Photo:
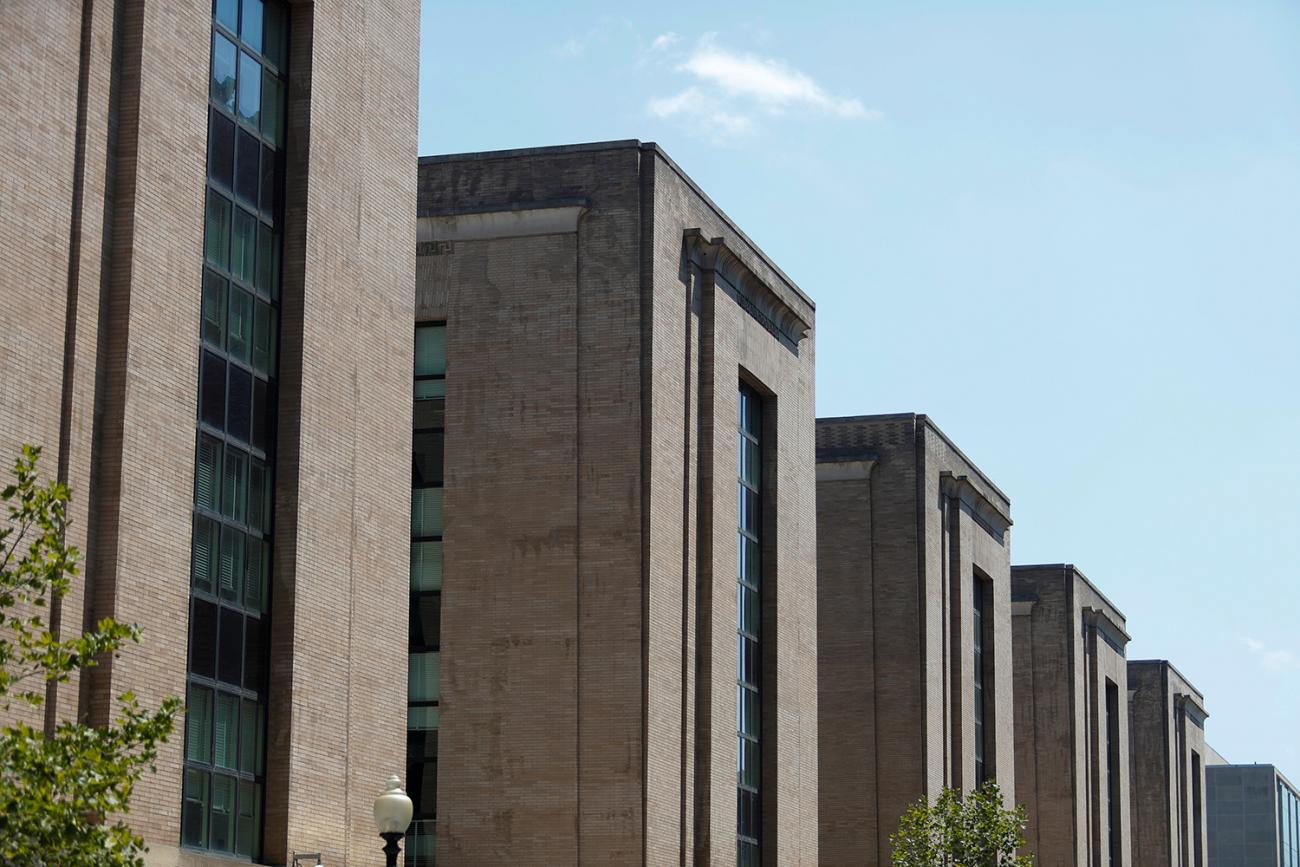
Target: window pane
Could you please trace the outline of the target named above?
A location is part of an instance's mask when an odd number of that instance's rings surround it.
[[[417,429],[442,428],[445,423],[445,398],[418,398],[414,400],[413,419],[413,427]]]
[[[214,33],[210,95],[213,101],[233,112],[235,105],[236,48],[232,42],[218,33]]]
[[[222,267],[228,267],[231,229],[231,204],[229,200],[209,189],[208,193],[205,230],[205,254],[208,260]]]
[[[209,775],[205,772],[186,768],[184,779],[184,787],[182,821],[182,843],[193,846],[205,847],[207,842],[207,831]]]
[[[278,167],[275,151],[265,145],[262,149],[260,206],[264,216],[274,220],[278,212],[281,199],[281,193],[277,177]]]
[[[226,302],[227,280],[209,269],[205,269],[202,308],[202,324],[203,340],[219,349],[224,348],[224,339],[226,319]]]
[[[192,578],[195,587],[209,593],[213,592],[217,569],[218,545],[219,531],[217,522],[197,514],[195,518],[192,552]]]
[[[232,840],[235,782],[233,778],[215,774],[213,778],[210,829],[210,849],[230,852]]]
[[[230,435],[247,442],[250,436],[252,392],[252,375],[247,370],[231,365],[229,372],[228,404],[226,429]]]
[[[228,317],[228,351],[232,357],[243,362],[248,363],[250,353],[253,321],[253,299],[247,292],[232,286],[229,291],[228,304],[229,308]]]
[[[208,169],[209,177],[228,188],[232,187],[234,168],[234,146],[235,124],[216,109],[210,109],[209,144],[209,158]]]
[[[737,742],[738,756],[738,781],[740,785],[750,786],[756,789],[760,787],[760,765],[759,744],[754,741],[738,736]]]
[[[262,52],[262,33],[263,25],[262,4],[261,0],[243,0],[239,34],[241,39],[256,51]]]
[[[204,763],[211,763],[212,731],[212,689],[195,685],[190,685],[188,692],[186,711],[186,760]]]
[[[239,57],[238,117],[255,129],[259,128],[260,122],[261,83],[262,70],[260,64],[251,56],[241,51]]]
[[[412,483],[413,487],[422,487],[443,483],[443,446],[444,434],[440,431],[413,434],[413,452]]]
[[[759,599],[757,591],[743,585],[738,585],[739,626],[742,631],[755,636],[759,635],[760,622]]]
[[[222,539],[218,586],[219,595],[224,599],[238,602],[242,589],[242,580],[245,567],[245,536],[243,532],[227,526],[222,528],[221,535]]]
[[[223,608],[220,613],[220,627],[218,670],[217,679],[236,686],[240,686],[243,651],[243,615],[234,610]]]
[[[222,513],[238,521],[244,521],[246,513],[247,483],[247,454],[236,448],[228,447],[225,454],[223,482]]]
[[[202,357],[202,381],[200,403],[201,420],[217,428],[224,428],[225,393],[225,381],[226,363],[223,359],[205,351]]]
[[[261,129],[263,134],[270,143],[278,146],[281,142],[283,110],[283,86],[280,80],[273,75],[265,74],[263,78]]]
[[[264,34],[262,51],[265,57],[279,69],[284,69],[285,53],[285,39],[287,28],[285,9],[280,3],[272,3],[264,9]]]
[[[226,27],[233,33],[237,31],[238,0],[216,0],[214,14],[217,20]]]
[[[247,537],[247,575],[245,583],[244,600],[245,607],[259,612],[264,611],[266,587],[269,568],[269,546],[261,540],[254,537]]]
[[[222,444],[214,438],[206,435],[200,435],[196,463],[196,504],[216,512],[219,507],[219,488],[222,466]]]
[[[205,677],[214,677],[216,672],[216,656],[218,625],[217,605],[202,599],[195,599],[192,607],[190,635],[190,672]]]
[[[264,525],[263,509],[265,504],[264,491],[267,482],[265,465],[256,458],[250,456],[247,517],[246,521],[249,526],[260,531]]]
[[[412,537],[439,536],[442,531],[442,515],[443,489],[416,489],[412,491]]]
[[[436,652],[409,653],[408,682],[408,700],[413,701],[438,701],[439,691],[440,654]]]
[[[238,732],[238,714],[239,698],[219,691],[216,696],[216,710],[214,728],[214,763],[218,768],[235,769]]]
[[[271,422],[274,416],[275,406],[274,390],[266,381],[259,379],[254,380],[252,443],[255,447],[265,451],[269,450],[272,431],[272,426]]]
[[[446,326],[421,326],[417,328],[415,354],[415,375],[420,376],[446,373]]]
[[[250,208],[258,205],[258,187],[260,175],[259,164],[260,144],[254,136],[240,128],[237,138],[238,143],[234,189],[238,198],[249,204]]]
[[[410,706],[408,710],[408,731],[420,731],[437,730],[439,726],[439,708],[435,706]]]
[[[270,375],[274,374],[275,356],[276,316],[274,308],[260,300],[256,302],[252,347],[252,365],[259,374]]]
[[[446,397],[446,380],[438,379],[440,380],[418,380],[415,382],[414,393],[417,400]]]
[[[240,770],[246,773],[256,773],[261,770],[258,746],[262,737],[262,707],[257,701],[243,700],[241,707],[240,738]]]
[[[409,606],[409,645],[414,648],[437,648],[440,642],[440,594],[434,593],[412,595]]]
[[[752,539],[742,535],[738,537],[739,567],[739,578],[746,583],[755,587],[759,586],[761,577],[760,566],[760,555],[758,543]]]
[[[413,542],[411,548],[411,579],[410,590],[415,591],[431,591],[440,590],[442,585],[442,542],[437,541]]]
[[[265,624],[259,618],[247,617],[245,621],[243,656],[244,665],[243,684],[245,689],[261,693],[263,686],[263,677],[266,669],[265,662]]]
[[[257,276],[255,285],[260,290],[267,293],[272,299],[278,298],[280,269],[279,264],[279,247],[273,232],[269,227],[259,223],[258,227]]]
[[[254,275],[257,219],[240,208],[235,208],[234,215],[230,270],[236,278],[252,284]]]
[[[239,802],[237,819],[235,853],[239,855],[255,858],[259,856],[260,824],[261,808],[260,804],[261,788],[260,784],[241,780],[239,784]]]

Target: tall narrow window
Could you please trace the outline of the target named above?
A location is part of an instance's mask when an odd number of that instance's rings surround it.
[[[408,789],[414,804],[413,820],[406,844],[406,867],[430,867],[434,864],[439,713],[441,592],[442,588],[443,466],[446,377],[446,326],[440,324],[418,325],[415,336],[409,634],[407,771]]]
[[[1191,751],[1191,767],[1192,779],[1191,783],[1193,820],[1192,824],[1194,861],[1192,867],[1205,867],[1203,847],[1203,820],[1202,816],[1204,808],[1202,794],[1202,763],[1200,755],[1195,751]]]
[[[1120,790],[1120,752],[1118,686],[1107,678],[1105,685],[1106,779],[1106,790],[1108,825],[1108,849],[1109,865],[1121,865]]]
[[[987,665],[985,653],[985,630],[988,623],[987,609],[988,593],[985,580],[976,574],[973,581],[973,620],[972,627],[973,649],[973,704],[974,726],[975,778],[976,787],[980,785],[989,777],[986,762],[988,750],[986,720],[986,683]]]
[[[268,613],[271,561],[280,266],[281,216],[276,207],[257,208],[257,201],[278,202],[282,139],[264,131],[284,128],[284,104],[261,105],[261,88],[283,88],[287,8],[278,0],[219,0],[214,4],[209,92],[206,215],[203,268],[192,290],[201,297],[197,428],[190,589],[189,656],[181,814],[181,844],[256,860],[261,857],[264,783]]]
[[[761,399],[755,391],[743,385],[739,389],[738,449],[738,612],[737,634],[738,664],[737,700],[738,834],[738,867],[757,867],[760,863],[761,820],[761,658],[761,438],[762,416]]]

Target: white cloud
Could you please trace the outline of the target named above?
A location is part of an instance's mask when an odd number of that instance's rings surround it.
[[[694,114],[701,118],[705,118],[715,131],[736,135],[745,134],[753,129],[753,121],[749,117],[722,110],[717,105],[712,103],[707,95],[697,88],[691,87],[671,96],[652,99],[647,108],[654,117],[667,118],[682,114]]]
[[[680,68],[693,74],[702,81],[716,86],[729,96],[751,99],[771,112],[799,106],[815,109],[845,118],[880,118],[880,112],[870,111],[856,98],[835,96],[828,93],[809,76],[776,59],[734,53],[718,47],[706,38]]]
[[[1265,670],[1278,672],[1300,670],[1300,655],[1291,650],[1282,648],[1271,648],[1258,639],[1248,638],[1243,638],[1242,642]]]
[[[668,31],[656,37],[651,45],[651,50],[666,50],[681,41],[681,37],[674,32]]]

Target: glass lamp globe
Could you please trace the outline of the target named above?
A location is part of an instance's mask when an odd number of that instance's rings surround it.
[[[404,834],[410,824],[413,812],[413,803],[401,787],[400,780],[396,775],[391,775],[388,781],[386,790],[375,800],[373,812],[376,826],[380,834]]]

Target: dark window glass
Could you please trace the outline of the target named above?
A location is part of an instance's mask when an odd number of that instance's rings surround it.
[[[761,426],[760,397],[742,384],[738,393],[736,468],[738,477],[737,494],[737,703],[736,714],[738,807],[737,822],[737,865],[758,867],[761,861],[760,840],[761,789],[759,784],[761,759],[761,612],[759,588],[761,578],[760,513],[761,454],[759,439]]]
[[[220,636],[219,645],[218,680],[237,686],[241,683],[243,631],[243,615],[233,609],[222,609],[220,613]]]
[[[210,848],[219,851],[230,851],[232,842],[234,802],[235,798],[235,779],[222,775],[213,775],[212,800],[210,815]]]
[[[233,365],[229,372],[229,387],[227,417],[227,430],[230,435],[247,442],[251,435],[252,375],[248,371]]]
[[[256,530],[264,529],[265,488],[268,482],[265,465],[256,458],[250,458],[249,471],[249,489],[247,515],[247,524]]]
[[[262,67],[253,57],[242,51],[239,54],[238,110],[238,117],[254,129],[259,129],[260,123],[261,88]]]
[[[240,739],[240,770],[246,773],[254,773],[261,765],[262,719],[263,715],[261,705],[257,702],[245,699],[241,704]]]
[[[263,224],[258,225],[257,274],[256,287],[274,299],[278,299],[280,270],[279,261],[279,246],[273,230]]]
[[[415,649],[436,649],[440,642],[440,594],[412,594],[409,610],[410,648]]]
[[[254,136],[240,128],[237,138],[238,145],[234,189],[237,197],[255,208],[258,202],[258,187],[260,175],[259,164],[260,144]]]
[[[233,185],[234,161],[234,143],[235,125],[231,120],[215,109],[210,109],[209,146],[209,177],[228,188]]]
[[[259,299],[256,303],[252,344],[252,365],[259,374],[266,375],[274,374],[276,340],[277,334],[275,309]]]
[[[236,819],[236,831],[235,854],[257,859],[260,851],[261,784],[242,780],[238,784],[239,788],[238,811]]]
[[[202,379],[200,403],[200,416],[203,422],[218,428],[224,427],[226,361],[211,353],[204,352],[202,358]]]
[[[254,379],[253,418],[251,440],[253,446],[265,452],[269,450],[271,418],[275,410],[273,390],[264,380]]]
[[[222,514],[241,522],[245,520],[247,499],[247,481],[248,453],[229,446],[225,449],[222,502]]]
[[[737,829],[740,836],[757,839],[759,832],[759,803],[758,794],[741,788],[738,792],[738,825]]]
[[[986,759],[987,753],[986,700],[985,691],[986,663],[983,650],[987,595],[984,581],[976,575],[973,585],[973,620],[972,627],[973,649],[973,670],[974,682],[973,691],[974,719],[975,779],[977,787],[987,779]]]
[[[231,287],[228,297],[228,332],[227,341],[228,351],[231,357],[245,363],[249,361],[252,338],[253,320],[254,313],[252,296],[237,287]]]
[[[417,430],[443,427],[445,416],[445,399],[439,398],[435,399],[414,399],[413,418],[413,427]]]
[[[282,136],[282,126],[284,113],[283,100],[283,85],[281,81],[272,75],[266,73],[263,77],[262,112],[261,121],[262,132],[269,142],[275,145],[281,144]]]
[[[413,434],[413,466],[412,487],[422,487],[443,483],[443,432],[428,432]]]
[[[251,617],[247,619],[244,643],[244,677],[243,684],[245,689],[260,692],[262,688],[263,673],[265,669],[265,639],[264,624],[259,619]]]
[[[239,35],[242,40],[256,51],[262,52],[263,12],[263,5],[261,0],[243,0],[241,10]]]
[[[245,607],[261,613],[265,607],[265,598],[269,568],[269,547],[263,540],[250,536],[247,541],[247,566],[244,601]]]
[[[283,6],[277,3],[273,3],[265,7],[264,14],[263,31],[264,35],[262,51],[265,57],[277,68],[283,69],[285,56],[286,31],[287,33],[286,11]]]
[[[203,335],[204,341],[219,349],[223,349],[226,321],[226,302],[227,280],[209,269],[205,269],[202,309]]]
[[[235,108],[237,50],[232,42],[218,33],[214,33],[210,95],[214,102],[233,112]]]
[[[206,677],[215,677],[216,671],[217,631],[217,607],[214,603],[201,599],[194,599],[191,617],[190,644],[190,670],[196,674]]]
[[[209,261],[221,267],[228,267],[229,263],[231,225],[231,204],[229,200],[210,189],[208,193],[205,229],[205,255]]]

